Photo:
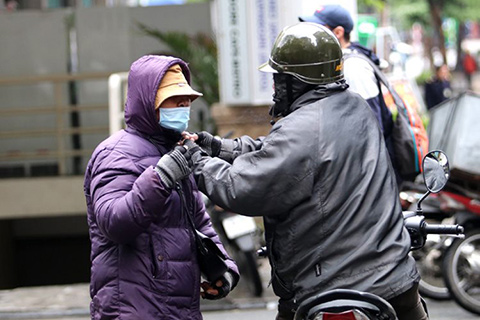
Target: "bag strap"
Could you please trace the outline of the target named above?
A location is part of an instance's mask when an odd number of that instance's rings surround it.
[[[201,232],[197,230],[192,216],[188,210],[186,201],[184,193],[180,183],[176,181],[175,188],[181,200],[181,210],[182,214],[186,216],[189,223],[189,224],[194,232],[195,241],[198,249],[202,251],[202,253],[206,253],[208,251],[206,247],[204,245],[202,241],[202,237],[207,237],[201,233]],[[149,137],[148,139],[157,149],[162,155],[162,151],[156,143]]]
[[[366,56],[353,50],[351,52],[344,55],[344,60],[352,57],[356,57],[367,61],[372,68],[374,72],[376,79],[386,87],[390,93],[394,101],[396,106],[405,109],[405,105],[402,99],[393,87],[389,82],[385,75],[376,64],[372,61]],[[379,84],[380,91],[381,93],[381,87]]]
[[[198,249],[205,253],[208,251],[206,247],[203,244],[202,240],[202,236],[207,237],[200,232],[201,231],[198,231],[196,227],[192,216],[188,210],[187,211],[187,206],[185,196],[183,192],[183,190],[179,182],[176,182],[176,183],[175,187],[181,199],[181,212],[186,216],[189,223],[189,224],[194,232],[194,235],[197,246]]]

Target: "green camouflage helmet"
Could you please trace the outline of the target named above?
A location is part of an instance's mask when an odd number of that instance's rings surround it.
[[[303,82],[311,84],[327,84],[343,79],[343,62],[341,46],[334,34],[327,28],[318,24],[306,22],[301,22],[294,25],[284,28],[277,38],[272,49],[269,61],[260,66],[259,70],[263,72],[278,73],[285,73],[293,75]]]

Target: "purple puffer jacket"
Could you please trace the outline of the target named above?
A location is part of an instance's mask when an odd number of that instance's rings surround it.
[[[181,201],[178,193],[166,187],[153,168],[161,156],[173,148],[179,136],[161,128],[156,120],[154,102],[158,86],[167,69],[176,63],[181,66],[188,82],[191,82],[188,66],[180,59],[162,56],[145,56],[133,63],[128,77],[128,92],[125,113],[127,128],[109,137],[96,148],[86,169],[84,188],[86,197],[91,244],[91,259],[92,263],[90,291],[91,299],[91,319],[202,319],[199,308],[200,276],[193,233],[181,211]],[[182,188],[186,198],[189,212],[193,213],[197,228],[220,244],[218,237],[213,229],[193,177],[182,180]],[[238,276],[238,270],[233,261],[228,259],[229,268]]]

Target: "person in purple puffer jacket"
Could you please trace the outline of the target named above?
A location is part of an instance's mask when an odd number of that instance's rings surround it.
[[[133,63],[129,72],[125,119],[127,128],[114,134],[99,144],[93,153],[86,169],[84,188],[87,205],[89,230],[91,242],[91,271],[90,294],[92,299],[90,307],[92,319],[201,319],[199,296],[209,299],[218,299],[226,296],[237,284],[239,277],[238,270],[233,260],[227,259],[229,270],[214,283],[200,282],[201,277],[196,255],[195,239],[186,214],[191,214],[197,229],[214,240],[225,254],[225,250],[212,226],[196,184],[191,174],[192,158],[201,153],[189,147],[194,143],[188,139],[184,140],[188,122],[191,101],[202,95],[190,87],[190,72],[186,63],[179,58],[149,55],[142,57]]]

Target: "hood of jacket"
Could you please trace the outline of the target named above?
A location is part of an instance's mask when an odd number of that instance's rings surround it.
[[[154,106],[156,94],[161,81],[170,67],[176,64],[180,65],[188,83],[191,84],[191,78],[188,66],[185,62],[178,58],[166,56],[147,55],[134,62],[131,66],[128,77],[128,87],[127,98],[125,106],[125,120],[128,128],[132,129],[145,135],[155,137],[165,135],[180,138],[171,131],[161,127],[158,122],[155,115],[155,106]]]

